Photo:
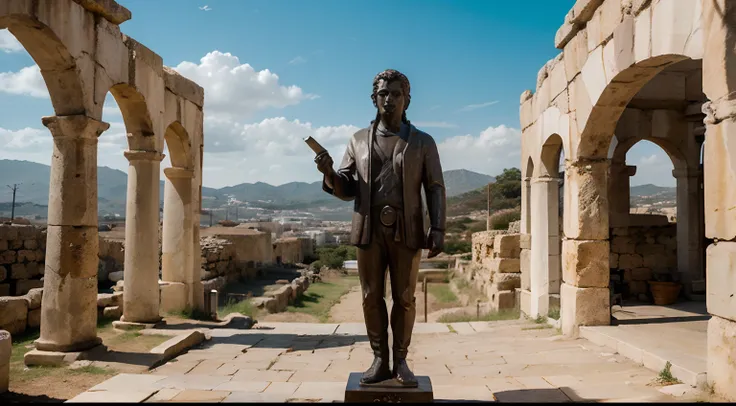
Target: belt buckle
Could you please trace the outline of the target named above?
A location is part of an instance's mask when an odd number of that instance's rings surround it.
[[[383,225],[387,227],[393,226],[395,224],[397,216],[396,211],[393,207],[389,206],[385,206],[385,207],[381,209],[380,216],[380,220]]]

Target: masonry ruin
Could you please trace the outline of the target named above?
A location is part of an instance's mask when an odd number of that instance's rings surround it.
[[[736,36],[736,5],[726,0],[578,0],[557,32],[554,45],[563,51],[540,70],[535,92],[525,91],[521,96],[523,192],[522,232],[531,239],[528,257],[529,288],[521,291],[521,311],[532,317],[548,315],[551,304],[559,294],[562,330],[566,335],[577,336],[581,327],[610,324],[612,299],[645,299],[648,281],[666,279],[681,283],[683,299],[707,302],[709,317],[707,336],[708,358],[707,379],[721,395],[736,399],[736,314],[735,283],[736,219],[731,210],[736,203],[736,159],[731,151],[736,138],[736,110],[732,96],[736,87],[734,40]],[[643,139],[662,147],[672,161],[677,185],[677,224],[669,223],[665,217],[629,213],[629,178],[637,169],[626,164],[626,151]],[[564,171],[564,216],[559,217],[559,173]],[[564,168],[557,165],[564,153]]]
[[[10,0],[0,3],[0,29],[9,29],[40,67],[56,115],[41,119],[54,140],[49,197],[48,222],[45,238],[45,265],[40,316],[40,338],[35,342],[34,359],[42,359],[45,354],[86,350],[100,343],[96,330],[98,307],[98,262],[97,151],[98,137],[103,137],[110,124],[101,121],[106,94],[111,93],[121,110],[128,137],[128,150],[123,152],[129,163],[125,233],[124,290],[120,324],[145,324],[160,321],[158,233],[159,221],[159,178],[164,146],[168,147],[172,167],[164,169],[165,177],[162,242],[162,280],[177,287],[178,303],[185,308],[202,308],[203,296],[200,276],[199,235],[203,142],[203,89],[164,65],[161,57],[120,31],[118,25],[131,18],[131,12],[111,0]],[[28,274],[29,264],[39,263],[28,258],[22,264]]]

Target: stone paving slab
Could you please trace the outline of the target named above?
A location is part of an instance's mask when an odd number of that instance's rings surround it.
[[[84,392],[73,398],[66,401],[65,403],[140,403],[144,401],[155,393],[155,390],[142,391],[129,389],[129,390]]]
[[[684,401],[670,394],[691,393],[680,388],[664,391],[650,384],[657,374],[606,348],[583,339],[564,339],[553,329],[537,329],[535,323],[520,321],[455,323],[452,331],[443,323],[416,323],[422,333],[414,335],[408,361],[416,373],[430,376],[437,401],[557,402],[634,400],[639,402],[654,401]],[[149,373],[119,375],[80,395],[78,399],[120,399],[151,402],[180,401],[219,402],[342,402],[347,378],[351,372],[362,372],[371,364],[372,354],[368,343],[356,335],[341,335],[339,325],[311,325],[308,329],[303,324],[269,323],[274,329],[260,336],[244,334],[242,330],[233,330],[230,336],[222,335]],[[313,335],[305,334],[307,330],[320,332]],[[343,332],[355,327],[348,324]]]
[[[364,323],[341,323],[334,334],[345,335],[360,335],[364,336],[368,334]]]

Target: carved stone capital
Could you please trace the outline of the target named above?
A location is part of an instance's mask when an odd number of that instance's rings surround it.
[[[166,156],[161,153],[156,151],[136,150],[126,150],[123,155],[130,161],[139,160],[158,161],[160,162]]]
[[[188,169],[176,167],[170,167],[164,169],[164,173],[166,177],[171,179],[178,178],[190,178],[190,179],[194,177],[194,171]]]
[[[69,116],[48,116],[42,117],[42,124],[48,128],[55,139],[82,139],[96,142],[99,136],[110,127],[109,123],[96,120],[85,115],[71,115]]]

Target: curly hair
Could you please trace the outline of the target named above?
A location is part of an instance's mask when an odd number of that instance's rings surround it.
[[[410,83],[407,77],[399,71],[391,69],[388,69],[376,75],[373,81],[373,91],[371,95],[371,98],[375,107],[377,107],[377,95],[379,82],[383,80],[389,83],[397,80],[400,81],[401,87],[406,99],[406,103],[405,110],[402,114],[402,121],[407,123],[406,112],[410,103],[411,98],[410,93]]]

